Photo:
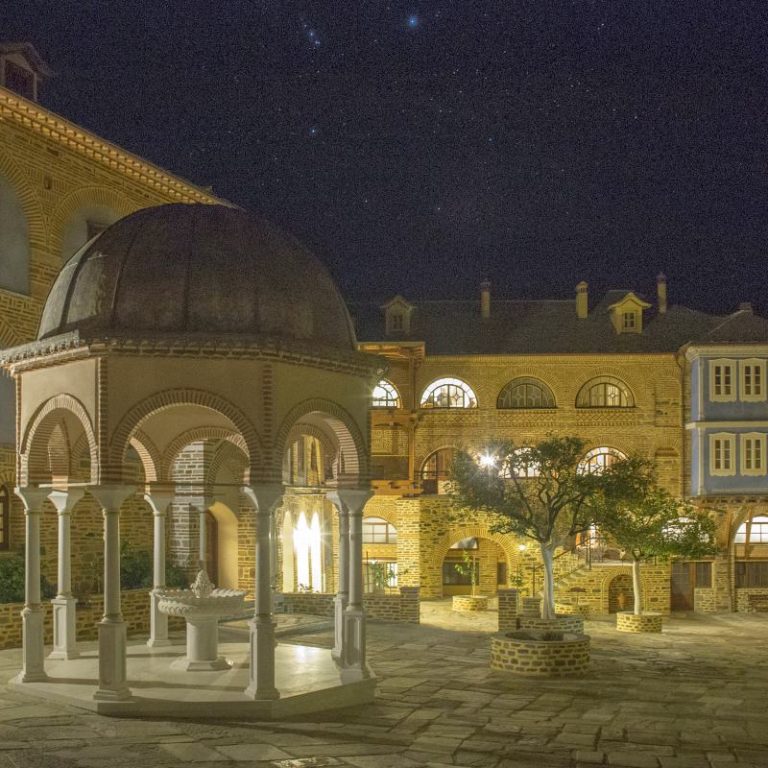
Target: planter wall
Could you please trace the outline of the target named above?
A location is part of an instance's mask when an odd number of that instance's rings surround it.
[[[640,615],[636,615],[631,612],[620,612],[616,614],[617,620],[617,630],[622,632],[643,633],[658,633],[662,631],[662,615],[657,613],[645,613]]]
[[[573,615],[559,615],[554,619],[541,619],[540,617],[522,616],[518,618],[518,625],[521,630],[548,632],[554,631],[574,633],[575,634],[583,634],[584,630],[582,617]]]
[[[511,672],[524,676],[549,677],[571,677],[583,675],[588,670],[589,662],[590,636],[565,633],[563,640],[543,640],[531,638],[531,633],[521,631],[504,635],[496,635],[491,638],[490,665],[492,669]]]
[[[456,611],[471,612],[484,611],[488,609],[488,598],[485,596],[459,595],[454,595],[452,599],[452,609]]]

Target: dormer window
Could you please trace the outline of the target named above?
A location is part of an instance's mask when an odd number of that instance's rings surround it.
[[[414,307],[402,297],[398,295],[382,306],[385,314],[385,333],[387,336],[392,335],[409,335],[411,331],[411,314]]]
[[[615,331],[620,334],[625,333],[642,333],[643,329],[643,311],[651,306],[651,305],[641,299],[632,292],[628,292],[621,300],[611,305],[609,308],[611,319]]]
[[[10,61],[6,61],[5,66],[4,81],[7,88],[30,100],[35,100],[34,75],[32,71],[24,68]]]

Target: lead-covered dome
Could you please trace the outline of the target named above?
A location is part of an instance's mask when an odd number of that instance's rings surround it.
[[[229,334],[276,337],[350,350],[356,345],[347,308],[326,268],[297,241],[269,223],[238,209],[217,205],[170,204],[141,210],[120,220],[83,247],[66,263],[54,284],[43,311],[38,338],[43,339],[76,329],[86,336],[129,336],[168,334],[218,336]]]

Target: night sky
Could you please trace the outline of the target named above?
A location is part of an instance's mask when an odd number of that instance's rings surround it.
[[[490,278],[495,296],[570,298],[579,279],[589,280],[593,294],[614,286],[652,294],[658,270],[667,273],[671,301],[713,311],[732,311],[742,300],[768,312],[766,288],[768,153],[768,3],[703,0],[594,1],[534,0],[379,2],[374,0],[266,1],[5,0],[0,6],[0,38],[30,41],[59,75],[45,87],[42,102],[53,110],[136,153],[273,220],[300,237],[325,260],[348,299],[381,298],[400,291],[408,298],[475,297],[482,278]]]

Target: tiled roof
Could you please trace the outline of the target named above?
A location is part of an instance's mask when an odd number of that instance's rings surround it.
[[[430,300],[413,302],[409,335],[385,337],[382,304],[349,304],[359,341],[424,341],[428,355],[593,353],[629,353],[674,352],[689,343],[768,343],[768,320],[742,310],[731,315],[711,315],[681,306],[673,306],[662,315],[652,309],[645,312],[643,333],[616,334],[607,309],[626,295],[629,290],[613,290],[607,292],[584,319],[578,319],[574,300],[544,300],[534,301],[492,300],[490,319],[481,318],[479,301]]]

